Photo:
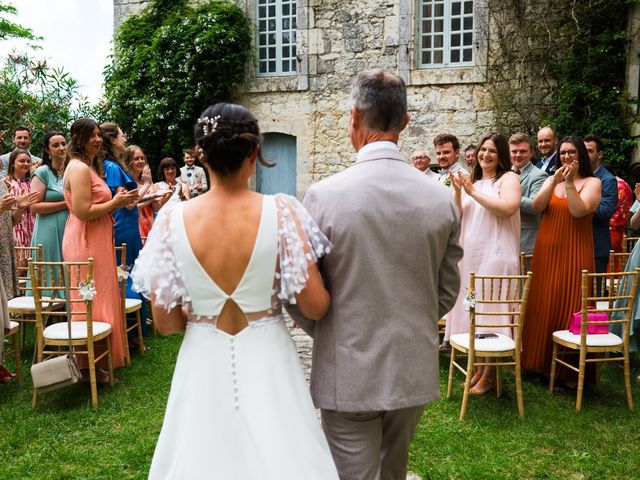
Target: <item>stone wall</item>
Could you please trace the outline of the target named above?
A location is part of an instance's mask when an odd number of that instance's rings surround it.
[[[433,154],[432,138],[438,133],[449,132],[459,136],[462,146],[477,141],[492,125],[492,116],[483,86],[483,66],[486,56],[484,36],[479,34],[475,66],[466,68],[422,70],[415,68],[415,2],[411,0],[298,0],[298,76],[257,79],[254,68],[248,68],[249,83],[241,101],[258,116],[263,132],[279,132],[297,136],[297,183],[299,196],[315,181],[339,171],[351,164],[355,157],[347,135],[350,87],[354,77],[360,70],[379,67],[397,71],[407,81],[409,108],[412,119],[400,140],[400,148],[408,157],[417,147],[424,147]],[[144,2],[133,0],[114,0],[116,24],[139,8]],[[255,19],[255,3],[249,0],[239,0],[238,4],[246,10],[250,18]],[[482,13],[482,1],[476,1],[477,16]]]
[[[133,15],[137,13],[143,8],[145,7],[149,0],[113,0],[114,8],[114,30],[129,16]]]

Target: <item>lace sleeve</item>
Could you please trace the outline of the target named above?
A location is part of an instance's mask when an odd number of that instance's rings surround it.
[[[163,307],[168,311],[179,305],[190,307],[191,300],[185,287],[180,269],[180,261],[175,255],[170,225],[172,214],[180,212],[175,212],[176,208],[165,206],[160,211],[154,223],[147,240],[136,261],[131,274],[133,290],[153,300],[155,306]]]
[[[275,196],[278,209],[279,229],[279,270],[276,274],[276,279],[279,283],[278,296],[281,300],[296,304],[295,294],[303,291],[308,279],[308,266],[310,262],[317,262],[319,258],[330,252],[333,246],[326,236],[322,233],[314,220],[299,202],[293,197],[286,195],[280,194]]]

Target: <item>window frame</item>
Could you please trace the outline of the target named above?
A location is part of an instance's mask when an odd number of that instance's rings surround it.
[[[298,47],[299,27],[297,19],[297,14],[299,9],[298,0],[256,0],[255,5],[255,23],[256,33],[255,37],[256,53],[256,78],[283,77],[294,76],[298,74]],[[265,64],[267,71],[271,61],[275,61],[276,71],[268,71],[261,72],[261,66]],[[282,70],[284,61],[290,62],[291,69],[287,71]],[[270,34],[275,35],[275,45],[268,43]],[[267,16],[261,18],[260,14],[260,8],[265,8]],[[269,30],[269,23],[272,19],[275,23],[275,30]],[[282,53],[285,48],[289,48],[289,57],[284,57]],[[275,48],[275,57],[269,57],[270,48]],[[271,16],[269,10],[272,5],[275,11],[275,16]],[[284,43],[285,34],[289,34],[289,44]],[[267,43],[261,44],[261,35],[264,35]],[[262,50],[266,52],[266,58],[260,59]],[[284,28],[285,20],[289,22],[289,29]],[[265,22],[265,29],[261,30],[261,22]],[[288,5],[289,13],[285,15],[284,10]]]
[[[475,14],[477,0],[418,0],[416,15],[417,28],[416,37],[416,68],[424,70],[446,68],[461,68],[474,66],[478,42],[477,38],[478,32]],[[433,16],[429,17],[432,26],[438,21],[442,21],[442,30],[437,32],[424,32],[425,20],[424,9],[430,7]],[[432,63],[423,63],[423,55],[427,51],[433,56],[440,52],[442,53],[441,62],[435,63],[432,56]],[[453,35],[460,35],[460,44],[455,46],[451,45]],[[459,14],[453,14],[452,9],[454,2],[460,4],[460,10]],[[442,34],[442,45],[433,45],[437,34]],[[453,51],[458,51],[461,58],[457,61],[451,61]],[[455,19],[459,19],[460,23],[458,30],[452,30],[452,24]],[[471,60],[463,60],[465,50],[471,50]],[[471,33],[471,43],[464,44],[464,36]],[[465,19],[471,19],[472,24],[471,29],[465,28]],[[430,38],[430,47],[423,47],[424,38]],[[442,6],[442,15],[435,16],[437,6]],[[465,6],[469,1],[471,5],[471,12],[465,11]]]

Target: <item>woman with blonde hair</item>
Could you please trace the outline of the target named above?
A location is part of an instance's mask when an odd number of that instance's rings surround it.
[[[170,197],[173,192],[161,193],[157,193],[152,182],[151,172],[144,151],[138,145],[129,145],[124,152],[122,158],[128,172],[134,179],[137,183],[140,197],[140,200],[137,205],[138,209],[138,222],[140,235],[145,238],[149,235],[156,213],[160,208]]]

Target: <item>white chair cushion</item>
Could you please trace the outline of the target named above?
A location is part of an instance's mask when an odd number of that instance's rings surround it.
[[[18,297],[15,297],[8,301],[8,305],[9,309],[28,310],[33,310],[35,313],[35,300],[33,296],[22,296]],[[48,308],[49,304],[47,303],[43,303],[43,308]],[[52,297],[42,297],[43,300],[50,300]],[[64,302],[59,300],[55,302],[61,304]]]
[[[128,309],[136,307],[141,306],[142,302],[140,299],[125,298],[125,308]]]
[[[475,350],[478,351],[501,352],[509,351],[515,349],[515,341],[509,337],[498,333],[496,338],[475,339]],[[464,348],[469,349],[469,343],[470,337],[469,333],[464,333],[450,336],[450,343],[459,345]]]
[[[587,335],[587,346],[597,347],[602,346],[622,346],[623,342],[620,337],[611,333],[606,334],[595,334]],[[574,343],[579,347],[582,336],[571,333],[569,330],[563,330],[561,331],[557,331],[553,333],[553,338],[566,342]]]
[[[10,326],[9,325],[9,330],[11,330],[19,326],[19,323],[15,321],[10,320],[9,322]]]
[[[45,339],[56,340],[61,340],[68,339],[68,327],[67,322],[61,322],[48,326],[43,333]],[[82,339],[87,337],[87,322],[79,321],[77,322],[71,322],[71,335],[72,339]],[[111,326],[109,323],[93,321],[93,336],[105,333],[111,330]]]

